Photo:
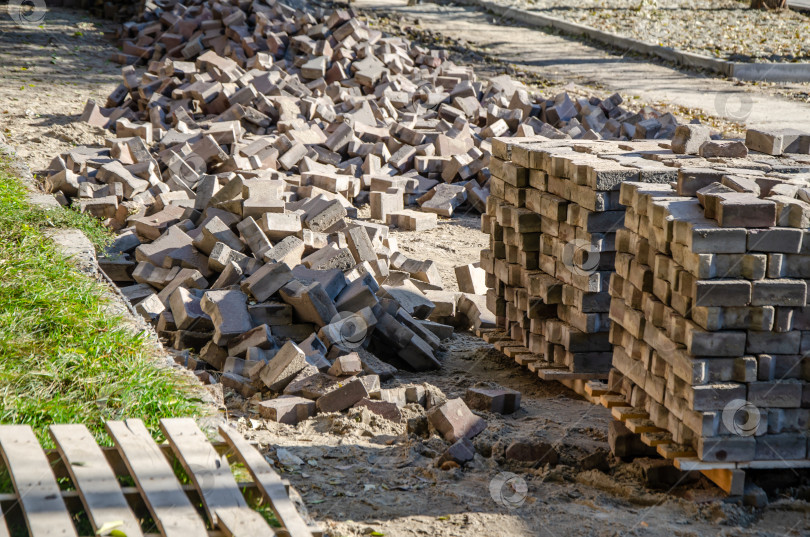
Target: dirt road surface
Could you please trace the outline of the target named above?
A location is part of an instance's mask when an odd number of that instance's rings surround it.
[[[289,453],[301,458],[301,464],[277,464],[300,493],[313,516],[335,536],[385,535],[390,536],[482,537],[541,536],[547,537],[636,535],[668,537],[731,536],[799,536],[810,532],[810,503],[792,498],[772,503],[760,511],[730,500],[705,478],[689,478],[659,491],[646,487],[642,468],[647,460],[625,463],[609,455],[607,443],[608,410],[588,403],[557,383],[542,383],[479,340],[469,335],[458,335],[449,344],[441,372],[412,374],[401,373],[384,387],[413,383],[430,383],[450,397],[462,396],[466,388],[483,381],[522,391],[523,409],[508,417],[481,412],[489,427],[473,441],[480,452],[493,454],[490,458],[479,455],[463,469],[444,471],[434,467],[433,460],[447,445],[435,436],[428,439],[404,434],[404,427],[362,412],[321,415],[295,427],[243,417],[240,428],[246,436],[264,445],[271,460],[286,460]],[[503,458],[505,446],[517,439],[546,442],[554,446],[560,457],[557,465],[516,463]],[[604,468],[583,470],[584,460]]]
[[[0,130],[34,172],[47,168],[51,159],[71,146],[92,143],[102,144],[107,134],[103,130],[77,123],[87,99],[93,98],[103,106],[109,94],[120,82],[120,66],[108,61],[109,55],[117,50],[101,36],[103,27],[113,28],[112,24],[92,19],[84,12],[50,8],[40,26],[17,25],[8,14],[6,5],[0,7],[0,113]]]

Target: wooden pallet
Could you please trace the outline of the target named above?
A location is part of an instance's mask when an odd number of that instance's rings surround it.
[[[646,411],[630,406],[623,395],[612,392],[600,393],[599,402],[605,407],[610,409],[614,418],[624,423],[630,431],[639,435],[642,443],[655,449],[662,458],[672,461],[675,467],[684,471],[699,471],[723,490],[730,495],[743,495],[745,480],[745,472],[736,465],[741,463],[719,463],[703,462],[698,459],[695,451],[691,446],[675,443],[670,432],[657,426],[649,419],[649,415]]]
[[[231,427],[219,426],[224,442],[210,443],[192,418],[162,419],[160,424],[169,444],[160,445],[155,442],[142,422],[136,419],[106,422],[106,429],[116,445],[112,448],[100,447],[84,425],[54,425],[48,430],[56,446],[55,450],[42,450],[31,427],[23,425],[0,425],[0,453],[15,492],[0,494],[0,537],[10,535],[9,530],[27,528],[30,537],[79,537],[74,521],[86,517],[95,535],[108,535],[115,530],[128,537],[150,536],[177,537],[271,537],[279,533],[297,537],[321,536],[321,531],[307,524],[289,497],[288,486],[258,451]],[[260,514],[249,505],[265,501],[274,512],[283,529],[273,529]],[[231,470],[228,455],[242,463],[252,478],[251,482],[237,483]],[[173,468],[174,460],[183,470],[190,484],[183,484]],[[133,482],[135,486],[124,486],[121,479]],[[68,482],[73,489],[63,489]]]
[[[573,373],[565,369],[549,365],[542,357],[531,353],[528,349],[512,341],[504,331],[490,330],[477,333],[487,342],[493,344],[495,348],[544,380],[555,380],[565,385],[594,404],[600,404],[611,411],[614,418],[625,423],[632,432],[639,434],[641,440],[645,445],[653,447],[662,458],[669,460],[679,469],[700,471],[727,493],[734,495],[743,494],[745,472],[735,465],[704,463],[698,460],[692,447],[675,443],[670,432],[657,426],[650,420],[647,412],[628,405],[624,396],[610,391],[606,382],[608,375],[593,375]]]
[[[549,365],[542,357],[532,353],[525,347],[512,341],[505,332],[497,330],[481,330],[476,334],[507,356],[514,359],[517,364],[525,367],[543,380],[555,380],[565,385],[594,404],[599,404],[611,410],[612,416],[626,425],[631,432],[637,433],[644,444],[654,448],[662,458],[672,461],[676,468],[686,471],[699,471],[730,495],[741,495],[744,489],[746,469],[783,469],[810,468],[810,460],[782,461],[753,461],[733,463],[700,462],[693,447],[675,442],[670,431],[658,427],[650,420],[647,412],[630,406],[623,395],[610,391],[606,382],[608,375],[572,373],[566,369]]]
[[[624,423],[633,432],[639,434],[641,440],[645,445],[653,447],[662,458],[672,461],[677,468],[686,471],[699,471],[730,495],[741,495],[745,486],[745,468],[803,468],[810,467],[810,461],[754,461],[746,463],[711,463],[699,461],[693,447],[674,442],[672,435],[669,431],[658,427],[650,420],[647,412],[628,405],[624,396],[610,391],[606,382],[608,375],[591,375],[571,372],[566,369],[550,365],[541,357],[532,353],[526,348],[512,341],[505,332],[496,330],[478,332],[479,337],[492,344],[495,348],[544,380],[555,380],[565,385],[594,404],[600,404],[611,411],[614,418]]]
[[[699,471],[730,495],[742,495],[744,490],[746,469],[769,469],[780,470],[802,468],[810,468],[810,460],[767,460],[739,462],[709,462],[701,461],[691,446],[675,443],[670,432],[654,425],[646,411],[634,408],[626,403],[625,397],[617,393],[608,392],[599,394],[600,403],[611,411],[614,418],[625,423],[629,430],[640,435],[640,439],[645,445],[654,447],[660,456],[673,462],[675,467],[684,471]]]
[[[654,447],[660,456],[669,460],[673,460],[677,457],[684,457],[697,456],[692,447],[678,444],[673,441],[671,433],[664,429],[657,427],[649,418],[649,414],[642,409],[635,408],[628,404],[624,396],[620,394],[608,391],[598,391],[598,402],[603,406],[611,410],[611,414],[616,420],[624,422],[630,431],[639,434],[642,441],[647,446]]]
[[[593,392],[599,390],[599,385],[603,385],[605,391],[607,385],[601,380],[607,380],[608,374],[572,372],[566,368],[547,363],[542,356],[533,353],[526,347],[513,341],[504,331],[496,330],[480,330],[475,333],[506,356],[513,359],[519,365],[524,367],[544,381],[556,381],[564,385],[592,403],[598,404],[598,397],[594,397]]]

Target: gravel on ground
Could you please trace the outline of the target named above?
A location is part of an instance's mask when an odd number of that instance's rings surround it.
[[[810,62],[810,17],[790,9],[769,11],[749,9],[748,1],[728,0],[716,0],[698,3],[694,0],[564,0],[497,0],[504,4],[555,17],[650,43],[737,62]]]

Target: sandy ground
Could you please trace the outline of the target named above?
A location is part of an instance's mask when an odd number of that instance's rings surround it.
[[[426,382],[439,388],[449,397],[462,396],[467,388],[483,381],[522,391],[523,408],[509,417],[480,412],[489,425],[474,441],[480,454],[463,468],[446,471],[434,468],[434,457],[448,445],[436,435],[428,438],[404,434],[405,427],[361,412],[321,415],[293,427],[265,421],[232,406],[232,414],[247,437],[260,443],[277,466],[302,495],[311,515],[336,536],[384,535],[391,536],[601,536],[628,535],[693,537],[714,535],[737,536],[770,536],[807,535],[810,530],[809,503],[793,499],[774,502],[759,511],[728,498],[704,478],[687,477],[679,485],[657,490],[647,487],[642,469],[647,460],[627,464],[609,455],[606,432],[611,417],[606,409],[591,405],[557,383],[542,383],[473,336],[457,335],[448,343],[441,372],[416,374],[401,373],[383,387]],[[517,463],[503,458],[503,449],[514,439],[541,441],[553,445],[559,454],[558,465]],[[603,468],[584,470],[586,459]],[[411,404],[406,414],[413,417],[421,412]],[[502,488],[505,473],[515,474]],[[515,496],[514,505],[499,500]],[[301,461],[289,462],[290,453]]]
[[[625,535],[695,536],[704,535],[801,535],[810,533],[810,481],[805,474],[782,476],[767,508],[757,510],[743,506],[739,499],[730,500],[702,477],[659,490],[648,488],[641,464],[627,464],[608,454],[607,429],[610,417],[605,409],[588,403],[557,383],[542,383],[470,334],[459,334],[447,342],[442,371],[418,374],[401,373],[384,387],[413,383],[430,383],[450,397],[459,396],[476,383],[490,382],[522,391],[524,408],[510,416],[483,414],[489,427],[474,440],[480,454],[467,467],[443,471],[434,467],[433,459],[447,447],[442,439],[405,434],[405,427],[361,412],[320,416],[294,427],[261,421],[248,404],[236,397],[229,397],[227,417],[238,422],[248,436],[261,443],[270,458],[287,462],[278,464],[301,494],[311,513],[334,535],[512,536]],[[0,128],[33,170],[43,170],[54,156],[75,144],[102,142],[104,133],[74,124],[88,97],[103,102],[118,82],[120,67],[105,61],[114,48],[101,38],[101,28],[83,14],[57,9],[49,11],[41,29],[15,27],[2,8],[0,20]],[[416,258],[433,259],[439,264],[446,288],[456,288],[453,266],[475,262],[488,239],[478,231],[478,216],[472,213],[441,221],[437,228],[425,233],[396,233],[402,251]],[[559,464],[521,464],[505,460],[504,449],[515,438],[548,443],[559,453]],[[425,411],[413,406],[405,410],[408,417],[419,417]]]
[[[419,259],[431,259],[438,265],[442,278],[442,283],[445,290],[458,290],[454,269],[457,266],[479,262],[481,250],[489,247],[489,237],[480,231],[480,214],[473,209],[465,210],[463,208],[451,218],[440,218],[438,227],[421,233],[395,231],[392,233],[397,239],[399,250],[408,257]]]
[[[103,144],[105,131],[77,123],[87,99],[93,98],[103,106],[109,94],[121,82],[120,66],[107,60],[115,48],[101,36],[103,27],[114,28],[111,24],[92,19],[84,12],[61,9],[49,9],[41,26],[17,26],[7,13],[7,5],[0,8],[0,128],[9,143],[35,172],[46,169],[51,159],[72,146],[92,143]]]

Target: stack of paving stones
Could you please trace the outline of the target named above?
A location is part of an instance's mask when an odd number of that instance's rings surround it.
[[[613,371],[608,384],[655,426],[670,432],[669,449],[674,453],[695,452],[702,462],[791,461],[806,459],[810,410],[810,362],[805,354],[810,348],[810,310],[807,305],[807,282],[810,271],[810,135],[794,131],[765,132],[749,130],[745,141],[709,141],[706,128],[691,125],[679,127],[670,150],[639,154],[636,159],[652,158],[677,170],[677,180],[671,184],[622,183],[619,200],[626,208],[624,228],[616,232],[615,274],[611,275],[610,337],[614,347]]]
[[[494,139],[491,166],[491,192],[482,221],[482,230],[490,236],[490,248],[481,253],[481,266],[487,271],[487,306],[496,314],[499,330],[484,337],[544,379],[568,380],[607,379],[612,359],[608,314],[610,303],[608,284],[614,266],[616,235],[624,220],[624,208],[619,202],[619,187],[624,180],[664,183],[677,178],[677,170],[655,161],[642,159],[639,154],[655,155],[660,149],[657,142],[575,141],[538,139]]]

